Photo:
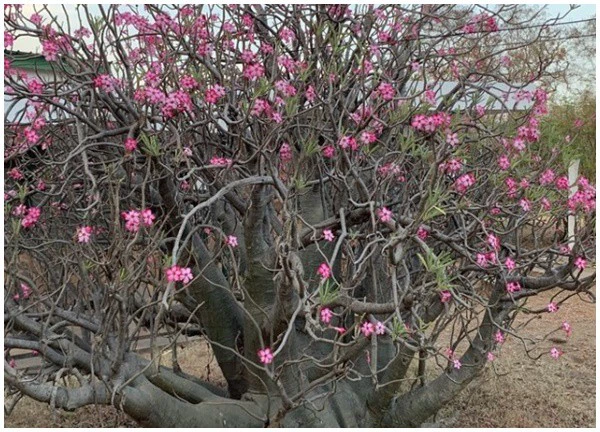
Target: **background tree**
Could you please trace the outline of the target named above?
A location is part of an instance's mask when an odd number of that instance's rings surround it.
[[[535,150],[549,95],[539,86],[556,61],[544,51],[531,59],[533,74],[513,76],[507,56],[526,52],[545,26],[521,34],[520,7],[405,6],[100,6],[96,9],[80,6],[62,22],[47,7],[27,17],[17,5],[5,7],[5,47],[10,49],[16,37],[36,37],[55,74],[49,81],[21,73],[5,59],[6,119],[5,262],[5,384],[15,391],[68,410],[91,404],[113,404],[145,426],[418,426],[448,402],[493,360],[507,337],[521,338],[513,324],[517,313],[551,314],[571,295],[591,300],[595,274],[583,276],[593,246],[588,243],[595,222],[595,189],[584,176],[571,186],[556,153],[542,160]],[[224,390],[188,374],[176,365],[177,337],[200,332],[209,341],[228,385]],[[143,330],[171,332],[175,368],[162,367],[157,344],[149,361],[134,353],[133,342]],[[17,369],[10,351],[15,349],[37,350],[43,362],[38,373]],[[580,216],[576,237],[570,244],[554,227],[570,211]],[[561,357],[559,348],[520,338],[528,355]],[[559,287],[547,310],[528,309],[528,298]],[[497,44],[509,30],[520,45]],[[436,90],[443,81],[455,83],[446,95]],[[499,82],[505,86],[501,94],[490,89]],[[67,375],[77,384],[61,385]]]

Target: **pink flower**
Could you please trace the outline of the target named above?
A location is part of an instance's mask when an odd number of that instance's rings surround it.
[[[237,247],[238,245],[238,240],[236,236],[230,235],[228,237],[227,235],[226,241],[225,239],[226,244],[232,247]]]
[[[496,356],[492,352],[488,352],[487,355],[487,361],[490,361],[491,362],[495,360]]]
[[[316,93],[314,88],[311,84],[307,89],[305,93],[305,96],[308,102],[312,103],[315,99],[316,97]]]
[[[333,158],[333,157],[335,153],[335,149],[334,147],[330,145],[331,146],[326,146],[322,149],[322,153],[325,158]]]
[[[498,164],[501,170],[507,170],[510,166],[511,165],[510,160],[506,155],[501,155],[498,160]]]
[[[457,369],[457,370],[461,368],[462,365],[459,359],[454,359],[453,362],[453,368]]]
[[[20,285],[22,293],[22,297],[27,300],[30,296],[32,291],[30,287],[26,284],[25,283],[21,283]]]
[[[419,227],[417,231],[417,236],[422,240],[426,240],[430,232],[423,227]]]
[[[375,326],[375,333],[378,335],[384,335],[386,332],[386,328],[384,324],[382,322],[378,321]]]
[[[558,311],[558,306],[553,302],[552,302],[548,304],[547,307],[548,312],[553,313]]]
[[[331,270],[328,264],[326,263],[321,263],[317,271],[317,273],[321,276],[323,280],[328,279],[331,275]]]
[[[342,327],[332,327],[334,330],[341,334],[344,334],[346,331],[346,329]]]
[[[335,237],[331,230],[327,229],[325,230],[323,230],[323,236],[326,241],[331,242],[335,239]]]
[[[497,344],[501,344],[505,342],[505,337],[503,333],[499,330],[495,333],[494,338],[494,339]]]
[[[320,318],[324,323],[329,324],[330,323],[333,316],[331,309],[327,308],[322,308],[320,312]]]
[[[512,293],[516,292],[521,290],[521,287],[519,283],[517,282],[509,282],[506,284],[506,288],[507,292]]]
[[[480,267],[485,268],[488,266],[487,254],[479,253],[476,254],[476,259],[477,263]]]
[[[507,257],[505,261],[505,267],[510,271],[514,270],[516,266],[515,262],[512,258],[508,257]]]
[[[531,207],[531,203],[530,202],[527,198],[522,198],[519,203],[522,209],[526,212],[530,211]]]
[[[539,181],[540,185],[545,185],[553,183],[555,178],[555,174],[553,170],[552,169],[548,169],[544,171],[540,177]]]
[[[152,212],[151,209],[144,209],[141,213],[141,217],[143,222],[145,226],[150,226],[152,225],[154,220],[155,220],[155,216]]]
[[[440,295],[440,299],[442,303],[446,303],[450,301],[452,299],[452,295],[450,291],[448,290],[444,290],[439,293]]]
[[[14,358],[11,358],[9,362],[9,366],[14,369],[16,368],[16,362]]]
[[[475,184],[475,178],[473,174],[469,173],[468,174],[464,174],[457,179],[454,185],[458,193],[464,194],[469,188]]]
[[[380,221],[384,223],[391,221],[393,213],[388,209],[388,208],[384,207],[377,210],[377,215]]]
[[[459,143],[458,134],[456,133],[451,133],[449,132],[446,137],[446,143],[452,147],[454,147],[458,145]]]
[[[185,284],[187,284],[192,281],[193,277],[192,271],[191,268],[181,268],[180,271],[180,280]]]
[[[563,353],[559,348],[558,348],[554,347],[550,350],[550,354],[553,359],[557,359],[564,354]]]
[[[562,323],[562,328],[566,333],[567,337],[570,337],[572,333],[572,329],[571,325],[567,322],[566,321]]]
[[[136,210],[130,210],[130,211],[122,213],[122,217],[126,220],[125,227],[126,230],[132,232],[138,232],[140,225],[140,212]]]
[[[487,242],[492,249],[497,250],[500,248],[500,242],[498,238],[495,234],[491,233],[492,234],[489,234],[487,238]]]
[[[134,138],[128,137],[130,138],[126,138],[125,143],[124,143],[126,151],[130,152],[134,152],[137,148],[137,140]]]
[[[587,261],[582,257],[580,256],[575,259],[574,264],[578,269],[583,270],[586,268],[587,264]]]
[[[90,241],[92,232],[93,230],[91,226],[82,226],[77,229],[78,242],[81,243],[87,243]]]
[[[266,347],[258,351],[258,354],[260,362],[264,364],[271,364],[274,358],[273,354],[270,348]]]
[[[366,321],[361,325],[360,330],[365,337],[369,337],[370,335],[374,333],[375,329],[374,325],[370,322]]]

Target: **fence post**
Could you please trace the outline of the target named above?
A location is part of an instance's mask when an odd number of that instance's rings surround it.
[[[575,159],[570,162],[568,173],[568,177],[569,185],[571,185],[569,192],[569,199],[577,192],[577,181],[580,162],[580,159]],[[571,250],[574,246],[575,240],[575,231],[576,219],[573,213],[569,212],[568,221],[568,245]]]

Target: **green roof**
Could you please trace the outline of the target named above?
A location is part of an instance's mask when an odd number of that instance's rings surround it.
[[[53,65],[45,59],[43,55],[17,51],[12,51],[4,50],[5,58],[10,59],[12,67],[22,69],[36,71],[53,71]]]

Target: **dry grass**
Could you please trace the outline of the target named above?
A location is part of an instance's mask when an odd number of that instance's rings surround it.
[[[546,352],[538,361],[527,359],[518,340],[508,338],[492,368],[488,368],[482,377],[470,385],[453,403],[438,414],[438,421],[444,425],[454,427],[595,427],[595,375],[595,305],[581,302],[574,297],[555,314],[545,314],[528,325],[525,331],[526,335],[537,336],[542,335],[546,329],[560,326],[565,319],[573,326],[573,335],[563,344],[558,338],[554,344],[561,347],[565,353],[558,361],[552,359]],[[86,407],[74,413],[60,411],[54,412],[43,404],[24,397],[19,403],[11,416],[5,418],[5,427],[136,427],[135,423],[112,407]],[[224,380],[205,341],[192,343],[179,351],[178,361],[185,372],[208,379],[212,383],[223,386]],[[534,299],[529,306],[545,307],[551,294]],[[165,353],[164,364],[170,364],[171,354]]]

